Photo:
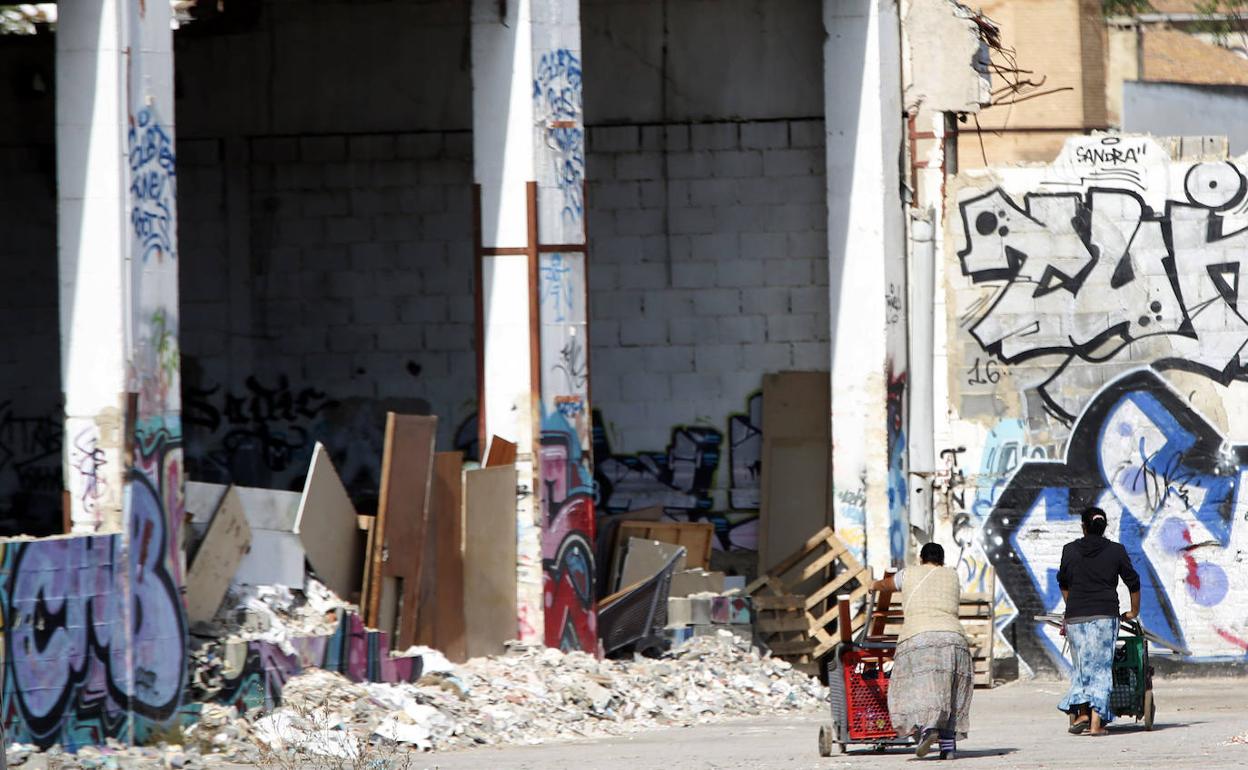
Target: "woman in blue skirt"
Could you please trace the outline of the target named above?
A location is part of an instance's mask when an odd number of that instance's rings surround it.
[[[1123,545],[1106,538],[1107,518],[1103,510],[1092,506],[1082,512],[1083,537],[1067,544],[1063,550],[1057,581],[1066,603],[1065,632],[1070,644],[1073,666],[1070,690],[1058,707],[1070,715],[1070,733],[1097,736],[1108,734],[1104,726],[1115,718],[1110,708],[1110,694],[1112,687],[1112,666],[1120,619],[1117,586],[1120,579],[1130,592],[1131,610],[1120,617],[1130,621],[1138,616],[1140,607],[1140,580]]]

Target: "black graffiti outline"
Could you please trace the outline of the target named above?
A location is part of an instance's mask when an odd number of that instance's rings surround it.
[[[1039,496],[1047,489],[1067,489],[1069,511],[1076,512],[1096,503],[1109,488],[1102,478],[1098,456],[1099,433],[1114,408],[1127,393],[1145,393],[1157,399],[1179,426],[1196,438],[1184,456],[1191,462],[1208,465],[1211,473],[1219,465],[1223,441],[1217,430],[1180,398],[1151,368],[1132,371],[1109,384],[1091,400],[1073,427],[1063,460],[1027,460],[1016,469],[984,523],[983,549],[1019,613],[1011,625],[1016,629],[1015,650],[1034,669],[1057,674],[1061,669],[1030,616],[1045,610],[1045,598],[1038,592],[1025,563],[1014,553],[1012,538]],[[1181,623],[1163,588],[1164,582],[1150,563],[1134,565],[1144,579],[1145,603],[1151,598],[1163,615],[1165,627],[1150,627],[1152,631],[1179,642],[1185,637]],[[1239,465],[1248,465],[1248,445],[1233,447]],[[1219,513],[1228,523],[1235,513],[1229,508]]]
[[[1091,230],[1095,196],[1125,196],[1140,206],[1139,220],[1116,264],[1110,288],[1118,289],[1135,279],[1131,246],[1144,224],[1157,224],[1167,255],[1160,260],[1181,317],[1176,331],[1158,327],[1158,331],[1131,334],[1132,321],[1127,316],[1079,344],[1067,337],[1067,345],[1035,346],[1007,356],[1002,349],[1007,337],[980,346],[1009,366],[1045,356],[1065,356],[1065,360],[1036,388],[1048,413],[1069,426],[1076,418],[1049,393],[1049,388],[1076,359],[1093,363],[1109,361],[1134,342],[1156,336],[1179,336],[1200,341],[1192,317],[1208,306],[1190,307],[1183,297],[1173,237],[1174,211],[1182,209],[1204,211],[1208,218],[1205,245],[1215,244],[1248,231],[1248,227],[1226,233],[1222,212],[1232,208],[1248,196],[1248,182],[1233,164],[1226,164],[1237,173],[1240,184],[1238,194],[1216,205],[1195,201],[1189,191],[1187,203],[1167,199],[1163,213],[1157,214],[1138,193],[1118,187],[1089,186],[1085,192],[1028,192],[1023,197],[1025,208],[999,186],[958,203],[965,246],[957,252],[962,273],[976,284],[1005,281],[1006,285],[987,302],[987,309],[976,315],[971,332],[998,309],[1029,255],[1003,243],[1004,267],[974,269],[967,263],[976,248],[972,230],[985,237],[997,227],[984,223],[970,221],[970,211],[984,201],[994,200],[1043,230],[1051,226],[1032,215],[1034,201],[1044,199],[1070,199],[1075,215],[1069,223],[1087,252],[1088,260],[1075,275],[1068,275],[1049,264],[1036,284],[1034,297],[1064,290],[1076,295],[1103,256]],[[1176,369],[1199,373],[1225,385],[1236,379],[1248,378],[1248,366],[1238,364],[1233,356],[1222,370],[1201,362],[1175,356],[1148,362],[1159,370]],[[1240,269],[1244,262],[1205,266],[1229,310],[1248,324],[1214,274],[1214,268]],[[1185,189],[1200,165],[1191,166],[1185,178]],[[1233,292],[1238,292],[1238,277]]]

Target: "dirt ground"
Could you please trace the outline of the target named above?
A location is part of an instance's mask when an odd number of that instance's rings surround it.
[[[1004,768],[1214,768],[1248,766],[1248,744],[1223,745],[1234,736],[1248,732],[1248,679],[1160,679],[1156,682],[1157,720],[1152,733],[1126,719],[1114,725],[1110,736],[1096,738],[1066,734],[1066,717],[1055,709],[1065,687],[1059,682],[1021,682],[975,693],[970,738],[960,744],[957,766]],[[821,770],[829,768],[900,768],[937,759],[918,760],[910,750],[894,749],[879,753],[868,747],[852,747],[848,754],[822,758],[818,755],[817,732],[826,715],[814,714],[781,718],[739,720],[689,728],[652,731],[627,738],[559,743],[533,747],[487,748],[429,756],[414,766],[431,770],[543,770],[565,768],[581,770]]]

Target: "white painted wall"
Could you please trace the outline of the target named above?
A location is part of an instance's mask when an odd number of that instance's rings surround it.
[[[1192,651],[1195,664],[1242,657],[1245,570],[1238,561],[1246,536],[1242,444],[1248,434],[1248,412],[1244,408],[1245,371],[1239,352],[1248,336],[1232,287],[1243,278],[1245,161],[1172,161],[1169,146],[1147,137],[1073,137],[1054,164],[963,173],[950,183],[943,270],[948,400],[937,431],[948,467],[937,515],[945,548],[960,554],[959,570],[968,585],[980,591],[995,570],[1000,640],[1018,651],[1024,668],[1056,670],[1064,665],[1061,639],[1024,619],[1063,608],[1052,577],[1065,542],[1080,536],[1078,513],[1096,503],[1108,513],[1110,536],[1123,542],[1145,582],[1143,620],[1152,631]]]

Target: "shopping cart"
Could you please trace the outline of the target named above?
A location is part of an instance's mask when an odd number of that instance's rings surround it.
[[[1137,723],[1142,722],[1145,730],[1152,730],[1156,712],[1156,705],[1153,689],[1154,670],[1150,660],[1150,643],[1180,655],[1191,655],[1190,651],[1172,646],[1146,629],[1138,619],[1121,621],[1112,666],[1112,686],[1110,694],[1110,709],[1117,717],[1133,717]],[[1036,618],[1057,628],[1062,626],[1062,615],[1041,615]]]
[[[829,688],[832,721],[819,729],[819,751],[821,756],[831,756],[834,750],[844,753],[850,744],[867,744],[881,752],[891,746],[910,746],[914,744],[910,737],[899,737],[892,725],[888,709],[888,690],[897,636],[885,633],[890,622],[900,619],[900,610],[890,610],[891,594],[883,591],[877,600],[869,596],[866,603],[864,622],[856,634],[851,632],[849,597],[839,597],[841,641],[825,661],[825,673]]]

